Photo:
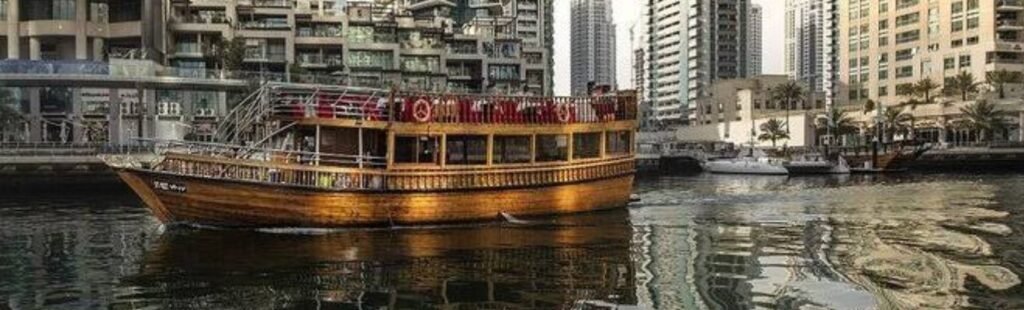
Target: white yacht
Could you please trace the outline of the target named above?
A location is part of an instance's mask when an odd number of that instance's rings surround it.
[[[711,173],[728,174],[776,175],[785,175],[789,174],[788,170],[783,166],[783,161],[765,156],[763,153],[757,157],[752,150],[747,156],[730,158],[709,159],[703,163],[703,169]]]

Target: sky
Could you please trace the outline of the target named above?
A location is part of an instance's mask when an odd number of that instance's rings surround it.
[[[762,6],[763,12],[762,43],[763,47],[763,74],[783,74],[784,60],[784,26],[785,8],[783,0],[753,0],[753,2]],[[617,66],[616,72],[619,88],[625,89],[632,88],[632,77],[630,42],[629,30],[639,17],[641,5],[638,0],[611,0],[613,4],[613,17],[616,24]],[[568,95],[570,91],[570,51],[571,47],[570,34],[570,22],[571,0],[554,0],[554,48],[555,52],[554,59],[555,95]]]

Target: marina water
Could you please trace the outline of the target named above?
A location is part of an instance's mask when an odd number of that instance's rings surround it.
[[[236,309],[295,308],[435,308],[600,309],[618,306],[622,309],[740,309],[762,307],[785,309],[812,306],[841,309],[979,308],[1024,309],[1020,276],[1024,274],[1024,177],[1016,175],[910,174],[887,176],[767,177],[701,175],[640,178],[635,191],[641,201],[623,210],[530,221],[525,223],[369,230],[275,230],[249,231],[161,226],[134,195],[115,180],[98,179],[83,189],[45,187],[31,192],[22,188],[0,195],[0,309],[69,308],[213,308]]]

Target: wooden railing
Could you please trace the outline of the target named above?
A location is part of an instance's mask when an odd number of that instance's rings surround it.
[[[308,164],[313,163],[326,166],[377,168],[387,166],[386,157],[363,155],[355,155],[335,154],[323,152],[310,152],[291,150],[261,148],[205,142],[187,141],[173,141],[141,139],[139,141],[151,144],[160,153],[168,152],[199,155],[222,158],[261,160],[273,160],[285,163],[291,163]]]
[[[414,123],[524,124],[597,123],[636,119],[638,109],[632,94],[574,97],[495,96],[460,94],[432,94],[401,92],[390,92],[379,90],[349,87],[314,87],[270,85],[268,94],[272,112],[276,117],[293,119],[312,118],[369,120]]]
[[[579,182],[626,175],[634,173],[635,165],[632,156],[557,166],[531,167],[504,169],[499,167],[486,169],[448,171],[439,169],[433,170],[390,171],[379,169],[354,169],[288,164],[249,160],[228,160],[210,157],[176,154],[167,154],[167,158],[155,169],[165,173],[226,180],[301,187],[325,190],[343,191],[432,191],[542,186]]]

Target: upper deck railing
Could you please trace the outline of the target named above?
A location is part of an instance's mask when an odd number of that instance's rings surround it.
[[[419,93],[348,87],[298,87],[286,85],[271,85],[267,94],[272,113],[276,117],[295,119],[345,119],[386,121],[410,123],[511,124],[547,124],[598,123],[636,119],[637,108],[635,98],[631,94],[576,97],[552,97]]]

